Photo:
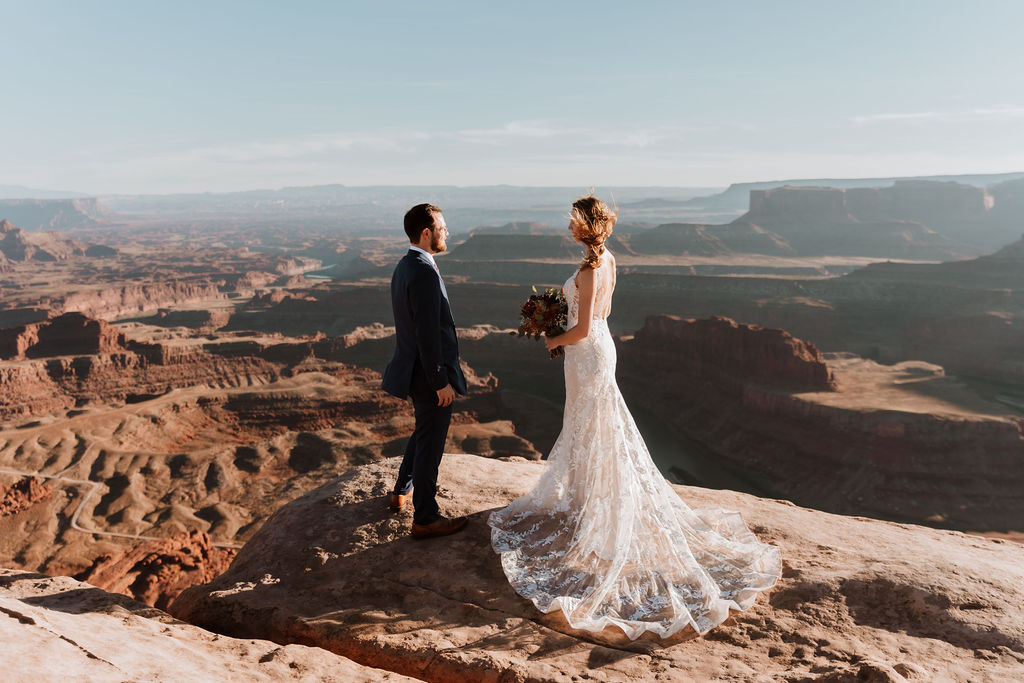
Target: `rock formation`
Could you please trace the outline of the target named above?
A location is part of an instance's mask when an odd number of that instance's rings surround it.
[[[184,327],[204,332],[213,332],[227,325],[230,320],[232,309],[228,308],[216,308],[212,309],[188,309],[184,310],[162,309],[158,311],[156,315],[146,320],[150,324],[171,327]]]
[[[16,514],[49,497],[53,494],[52,488],[42,483],[35,477],[24,477],[11,486],[0,485],[0,517]]]
[[[1021,221],[1021,216],[1024,216],[1024,177],[1013,180],[1008,180],[993,186],[990,191],[993,201],[992,213],[1001,220],[1013,223],[1020,227]]]
[[[102,321],[92,320],[78,314],[67,314],[51,321],[9,331],[0,340],[7,360],[0,363],[0,417],[39,415],[84,405],[120,401],[135,401],[165,393],[170,390],[211,382],[232,386],[251,382],[256,377],[271,379],[280,376],[282,367],[259,356],[269,345],[258,345],[249,353],[213,345],[209,350],[192,343],[126,341],[123,334]]]
[[[636,335],[619,343],[619,383],[629,404],[654,414],[676,431],[681,452],[694,442],[709,450],[708,456],[726,464],[753,490],[820,509],[976,531],[1002,531],[1022,529],[1020,468],[1016,464],[1024,455],[1024,420],[1008,415],[1004,407],[965,390],[954,378],[945,377],[941,367],[915,361],[886,367],[849,354],[824,359],[813,347],[783,332],[733,323],[727,319],[684,320],[654,315]]]
[[[897,179],[891,185],[870,187],[798,187],[788,186],[750,190],[749,212],[736,221],[753,223],[778,232],[803,253],[847,253],[852,249],[869,256],[949,260],[949,256],[978,254],[997,247],[1019,233],[1024,213],[1024,181],[1018,178],[985,188],[959,182]]]
[[[72,311],[80,312],[91,317],[111,319],[172,306],[197,302],[214,302],[228,298],[219,283],[206,276],[190,277],[176,276],[160,281],[72,291],[58,297],[40,299],[39,304],[57,313]]]
[[[1004,246],[994,253],[973,259],[936,264],[875,263],[845,276],[835,285],[848,291],[845,297],[852,300],[856,296],[877,302],[869,311],[856,311],[854,301],[850,305],[851,312],[861,313],[858,320],[851,320],[860,335],[870,334],[874,339],[889,341],[884,347],[889,357],[921,359],[940,364],[955,372],[985,379],[1004,386],[1007,379],[1024,380],[1024,244],[1023,238]],[[1011,386],[998,393],[1014,393]]]
[[[77,240],[69,239],[54,231],[38,233],[30,233],[6,220],[0,220],[0,254],[6,261],[19,262],[55,262],[64,261],[76,257],[103,257],[116,255],[116,250],[102,245],[87,244]]]
[[[205,248],[194,246],[154,247],[145,239],[131,239],[123,252],[64,238],[56,233],[30,233],[4,222],[0,226],[7,232],[0,232],[0,287],[4,294],[0,307],[0,327],[11,327],[39,321],[68,312],[79,312],[94,318],[111,319],[177,307],[227,309],[231,299],[251,296],[256,290],[284,283],[301,281],[302,273],[319,268],[320,262],[314,259],[271,252],[251,252],[246,248],[227,248],[222,244]],[[124,235],[114,235],[115,244],[124,239]]]
[[[45,321],[0,331],[0,360],[24,360],[31,358],[76,355],[103,354],[124,352],[125,335],[104,321],[91,319],[80,313],[68,313]]]
[[[0,568],[0,639],[4,644],[4,680],[14,683],[48,680],[85,681],[213,681],[240,680],[264,683],[284,681],[321,681],[325,683],[365,683],[413,681],[405,676],[362,665],[319,648],[302,645],[281,645],[265,640],[228,638],[176,620],[164,612],[121,595],[110,593],[66,577],[50,577],[35,573]]]
[[[228,636],[317,645],[362,663],[430,681],[468,681],[675,680],[1013,680],[1024,668],[1024,612],[1017,597],[1024,588],[1024,546],[913,526],[832,515],[728,491],[675,487],[680,496],[693,507],[722,507],[739,511],[763,541],[779,545],[785,565],[783,578],[772,592],[701,639],[686,632],[666,643],[645,638],[629,644],[613,629],[598,635],[574,632],[554,614],[545,616],[512,591],[490,546],[486,515],[531,488],[545,465],[450,454],[442,461],[440,503],[445,513],[471,515],[468,529],[449,538],[417,542],[409,537],[409,513],[389,514],[383,499],[399,464],[393,459],[357,468],[281,508],[240,552],[230,569],[211,583],[182,592],[169,609],[180,618]]]
[[[747,223],[734,223],[726,225],[703,225],[683,223],[668,223],[652,227],[638,227],[628,232],[617,229],[606,246],[614,253],[635,255],[717,257],[739,253],[776,254],[792,254],[796,251],[781,237],[758,226]],[[562,228],[556,229],[532,224],[511,224],[497,228],[479,228],[473,231],[467,240],[453,249],[450,256],[445,258],[446,264],[457,263],[460,270],[465,268],[462,262],[487,261],[509,261],[529,259],[578,259],[582,248],[570,238]]]
[[[521,232],[510,234],[486,232],[474,232],[467,240],[451,251],[451,260],[506,260],[538,258],[542,259],[563,258],[579,258],[583,249],[566,233],[560,230],[557,234],[533,234]],[[618,236],[613,236],[608,246],[617,252],[628,251],[629,247],[619,240]]]
[[[964,248],[935,230],[925,219],[934,221],[937,215],[923,198],[913,201],[922,191],[922,185],[930,191],[935,183],[907,183],[888,188],[845,189],[826,187],[784,187],[765,190],[750,190],[750,211],[733,224],[749,224],[777,233],[801,254],[838,254],[919,259],[947,259],[965,253]],[[983,189],[962,186],[978,203],[978,211],[971,217],[979,221],[984,215],[987,195]],[[958,206],[956,197],[950,199],[947,188],[935,189],[937,195]]]
[[[234,549],[216,547],[208,534],[200,531],[191,531],[171,538],[152,540],[121,553],[108,553],[96,558],[92,566],[74,577],[109,592],[123,594],[147,604],[164,610],[183,589],[209,582],[227,569],[235,555]]]
[[[96,225],[102,222],[108,215],[107,209],[95,198],[78,198],[74,199],[0,199],[0,219],[6,219],[13,223],[24,226],[33,231],[60,230]]]
[[[564,235],[564,228],[550,226],[535,222],[512,222],[499,226],[482,226],[475,228],[470,235],[485,234],[526,235]]]
[[[166,600],[190,581],[210,578],[197,569],[169,569],[202,553],[192,539],[184,560],[171,559],[166,548],[144,546],[124,556],[128,544],[200,530],[222,545],[242,542],[281,503],[356,465],[402,453],[414,422],[408,404],[381,391],[379,373],[352,365],[355,347],[346,338],[287,338],[277,335],[180,336],[182,331],[131,323],[115,326],[71,314],[9,334],[8,347],[19,348],[19,359],[0,362],[0,466],[12,474],[38,474],[56,494],[0,519],[0,557],[15,558],[18,567],[90,577],[145,600]],[[495,377],[465,368],[471,395],[460,399],[446,446],[449,451],[540,459],[540,454],[503,413]],[[382,336],[373,329],[355,334],[351,341]],[[77,351],[79,355],[39,356],[46,352]]]
[[[733,183],[724,191],[714,195],[697,197],[672,203],[677,205],[711,209],[722,212],[732,211],[739,213],[749,208],[750,192],[786,187],[828,187],[846,189],[864,189],[868,190],[887,189],[902,185],[931,187],[940,192],[945,188],[961,188],[968,185],[978,189],[986,188],[999,205],[997,194],[1001,188],[1011,187],[1023,178],[1024,174],[1017,172],[998,174],[969,174],[934,176],[858,178],[852,179],[790,179],[771,181]]]
[[[784,330],[764,328],[758,325],[741,324],[727,318],[715,317],[699,320],[684,320],[674,316],[656,315],[648,318],[644,327],[635,333],[632,343],[647,350],[668,350],[674,356],[662,372],[698,378],[703,382],[714,382],[725,388],[738,380],[745,384],[767,384],[775,388],[809,391],[829,391],[835,388],[830,372],[819,351],[814,345],[796,338]]]
[[[696,256],[712,256],[728,254],[733,252],[716,233],[715,226],[675,223],[660,225],[629,237],[629,244],[634,251],[647,254],[662,254]]]

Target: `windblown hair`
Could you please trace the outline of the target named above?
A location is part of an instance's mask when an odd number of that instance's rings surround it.
[[[433,230],[435,226],[435,214],[442,214],[441,209],[435,205],[424,203],[415,206],[408,210],[404,217],[404,229],[411,243],[417,243],[424,229],[428,229]]]
[[[582,222],[584,226],[580,234],[580,240],[587,246],[581,268],[595,269],[601,265],[601,257],[605,250],[605,242],[610,237],[617,218],[616,212],[591,193],[573,202],[572,216]]]

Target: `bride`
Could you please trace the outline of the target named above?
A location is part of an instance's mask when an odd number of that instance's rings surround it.
[[[679,497],[657,469],[619,391],[615,379],[616,351],[607,323],[616,277],[614,256],[604,248],[617,216],[593,194],[574,201],[569,226],[572,236],[586,247],[584,262],[563,286],[569,309],[569,329],[563,334],[547,338],[548,349],[564,345],[566,397],[562,430],[549,455],[546,469],[532,491],[489,516],[494,551],[500,554],[504,572],[515,591],[545,613],[561,610],[571,628],[596,632],[615,625],[633,640],[649,630],[664,639],[689,626],[702,635],[726,619],[730,610],[744,610],[755,601],[757,593],[773,586],[782,572],[778,547],[759,543],[737,513],[718,509],[692,510]]]

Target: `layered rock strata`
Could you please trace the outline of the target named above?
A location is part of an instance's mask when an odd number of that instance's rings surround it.
[[[56,327],[79,332],[79,338],[56,335],[78,350],[95,349],[102,339],[121,345],[120,352],[38,358],[53,326],[40,326],[36,337],[20,332],[22,360],[0,361],[0,412],[8,421],[0,431],[0,468],[7,475],[38,475],[55,494],[0,519],[0,562],[23,568],[78,575],[92,566],[103,585],[149,600],[166,600],[186,584],[211,578],[195,568],[172,570],[167,566],[184,566],[204,552],[194,539],[175,551],[145,545],[124,557],[127,548],[194,531],[207,533],[217,544],[232,545],[247,539],[283,500],[288,500],[355,465],[402,454],[414,423],[409,403],[383,393],[378,372],[351,365],[349,339],[289,339],[278,336],[236,337],[173,337],[174,332],[132,324],[110,328],[100,321],[80,324]],[[539,459],[540,454],[503,414],[494,376],[480,376],[465,366],[470,395],[459,399],[446,449]],[[111,330],[118,330],[116,342],[108,339]]]
[[[619,343],[619,381],[628,402],[660,418],[674,429],[684,450],[688,441],[701,445],[749,484],[751,489],[820,509],[971,530],[1002,531],[1024,529],[1019,462],[1024,458],[1024,421],[1007,414],[1003,407],[972,394],[934,365],[908,362],[888,368],[847,354],[825,362],[814,348],[780,331],[733,323],[722,319],[688,320],[653,315],[635,337]]]
[[[91,319],[80,313],[69,313],[47,320],[0,331],[0,360],[23,360],[51,356],[62,356],[120,352],[125,350],[125,335],[102,320]]]
[[[884,194],[894,190],[869,188],[847,189],[824,187],[787,187],[750,191],[750,211],[733,224],[747,224],[774,232],[803,254],[839,254],[904,258],[948,258],[962,255],[964,247],[936,231],[919,217],[913,218],[900,211],[887,211],[869,198],[872,193]],[[985,190],[970,188],[982,195]]]
[[[847,253],[852,250],[868,255],[929,258],[975,253],[997,246],[1018,231],[1020,223],[1019,180],[996,185],[991,190],[962,183],[898,179],[891,185],[874,187],[806,187],[788,186],[750,190],[749,213],[737,221],[756,224],[778,232],[804,253]]]
[[[738,380],[744,383],[764,383],[776,387],[807,391],[828,391],[836,388],[829,369],[818,349],[812,344],[796,338],[784,330],[741,324],[727,318],[717,316],[699,320],[685,320],[672,316],[659,315],[649,317],[644,327],[635,333],[632,343],[638,347],[668,350],[674,355],[673,362],[664,371],[695,376],[706,382],[733,384]]]

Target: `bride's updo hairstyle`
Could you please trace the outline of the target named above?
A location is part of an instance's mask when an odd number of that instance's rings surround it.
[[[601,256],[605,250],[605,242],[610,237],[617,218],[617,214],[603,202],[591,193],[574,201],[571,216],[584,226],[579,235],[580,240],[587,247],[581,267],[593,269],[601,266]]]

